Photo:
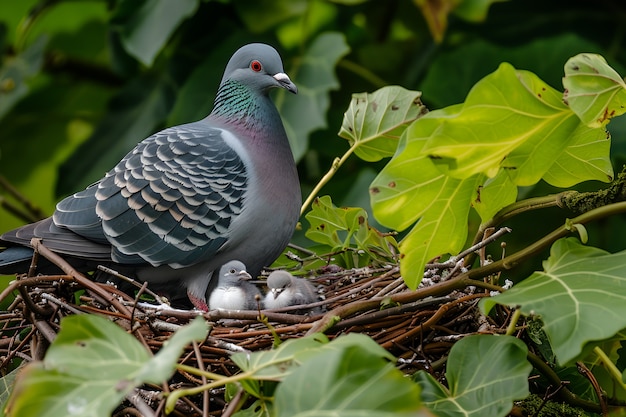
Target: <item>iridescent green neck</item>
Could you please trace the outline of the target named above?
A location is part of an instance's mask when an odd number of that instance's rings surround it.
[[[282,124],[277,110],[267,95],[259,92],[255,92],[253,87],[247,85],[235,80],[228,80],[222,84],[218,90],[213,110],[209,117],[216,119],[240,129],[244,129],[254,136],[265,133],[283,131]]]

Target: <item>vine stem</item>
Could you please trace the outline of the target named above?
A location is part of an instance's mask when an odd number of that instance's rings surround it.
[[[324,175],[311,192],[303,204],[301,208],[300,216],[302,216],[306,210],[308,206],[310,206],[312,202],[324,185],[326,185],[338,170],[345,162],[358,146],[359,142],[355,142],[344,154],[341,158],[335,158],[328,172]]]
[[[598,356],[613,379],[622,389],[626,390],[626,385],[622,378],[622,372],[617,368],[613,362],[608,356],[600,347],[596,346],[593,350],[596,355]]]

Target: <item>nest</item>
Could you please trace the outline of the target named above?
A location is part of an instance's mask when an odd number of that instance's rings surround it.
[[[300,310],[321,306],[325,313],[320,315],[295,314],[287,308],[273,311],[210,311],[203,316],[213,325],[209,336],[204,342],[189,346],[179,362],[228,377],[239,371],[229,358],[233,352],[271,349],[275,333],[283,340],[322,331],[331,339],[345,333],[356,332],[366,334],[398,358],[398,367],[408,374],[422,368],[441,380],[447,353],[456,340],[489,327],[491,332],[498,326],[479,313],[477,307],[478,300],[488,294],[465,281],[451,278],[460,273],[462,263],[434,264],[418,290],[408,290],[396,264],[374,268],[343,269],[331,266],[322,269],[309,279],[317,286],[321,301],[312,305],[296,307]],[[0,295],[0,301],[14,300],[0,316],[2,335],[0,342],[1,369],[6,374],[20,363],[43,359],[46,349],[54,339],[63,316],[85,313],[108,317],[132,334],[149,349],[156,353],[176,328],[197,316],[198,312],[170,309],[159,309],[110,285],[96,282],[79,273],[57,255],[38,243],[34,259],[43,256],[64,270],[64,275],[19,276]],[[180,371],[161,387],[144,387],[136,392],[140,395],[128,398],[115,412],[115,416],[143,416],[141,404],[151,406],[155,416],[161,416],[164,403],[162,393],[183,386],[202,385],[203,380]],[[172,415],[186,416],[229,415],[223,389],[180,400]],[[145,284],[136,294],[147,291]]]

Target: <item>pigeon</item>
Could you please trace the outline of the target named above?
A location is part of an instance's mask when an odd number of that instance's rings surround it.
[[[268,94],[276,87],[297,94],[297,87],[284,72],[280,56],[274,48],[266,44],[254,43],[240,47],[229,60],[217,92],[212,112],[202,120],[165,129],[143,140],[99,181],[59,202],[52,217],[0,235],[0,247],[15,245],[28,246],[33,237],[42,238],[46,247],[81,265],[86,259],[91,267],[104,264],[149,283],[163,285],[173,291],[181,287],[185,289],[189,299],[197,309],[207,311],[207,288],[211,278],[222,265],[233,259],[243,261],[253,276],[274,261],[288,244],[297,223],[302,199],[296,166],[280,116]],[[19,273],[9,247],[0,262],[0,273]],[[26,262],[23,251],[17,252],[17,257]]]
[[[211,292],[208,301],[208,305],[209,309],[250,310],[257,309],[258,303],[255,296],[258,295],[260,301],[261,295],[259,289],[254,285],[247,281],[253,277],[246,271],[245,265],[242,262],[234,260],[224,264],[220,270],[216,288]]]
[[[310,282],[305,279],[295,277],[287,271],[281,270],[271,272],[267,279],[267,285],[269,290],[264,299],[264,305],[265,309],[275,309],[297,305],[307,305],[319,301],[315,287]],[[315,314],[321,310],[319,308],[314,310]]]

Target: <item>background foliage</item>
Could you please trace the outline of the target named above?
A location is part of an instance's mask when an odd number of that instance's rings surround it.
[[[57,200],[97,180],[137,142],[160,128],[203,118],[209,111],[227,58],[242,44],[259,41],[276,45],[285,60],[285,69],[299,87],[298,97],[277,93],[274,99],[285,121],[306,197],[333,163],[339,171],[317,195],[331,195],[315,201],[294,241],[306,247],[318,243],[339,251],[353,244],[368,246],[363,256],[343,256],[344,267],[357,267],[394,256],[393,238],[372,232],[368,225],[379,226],[371,212],[369,187],[378,173],[393,170],[393,163],[383,170],[401,136],[395,129],[419,115],[416,97],[430,109],[429,120],[446,119],[462,113],[457,104],[475,105],[480,88],[471,88],[499,77],[505,98],[519,93],[510,81],[518,77],[549,92],[545,101],[555,108],[568,110],[560,101],[565,62],[583,52],[601,54],[616,72],[603,74],[621,82],[614,109],[622,109],[626,56],[623,51],[626,6],[618,0],[592,2],[572,1],[388,0],[294,0],[258,1],[144,0],[94,1],[26,0],[19,2],[0,0],[0,174],[46,215],[51,213]],[[540,285],[553,285],[558,293],[561,276],[575,274],[566,290],[572,293],[582,285],[582,295],[566,300],[599,306],[600,297],[589,294],[585,275],[598,272],[612,282],[607,292],[621,294],[625,223],[622,216],[612,216],[588,225],[589,244],[603,249],[583,248],[569,240],[554,245],[551,252],[541,251],[509,276],[516,281],[543,267],[554,280],[545,280],[538,272],[514,290],[482,305],[486,312],[497,303],[522,305],[522,313],[542,312],[545,328],[535,336],[551,338],[559,366],[580,358],[597,347],[589,342],[610,338],[623,327],[619,295],[599,322],[615,316],[612,328],[591,324],[572,341],[561,333],[560,310],[537,296],[547,292]],[[351,135],[341,121],[358,106],[351,101],[352,93],[370,93],[390,84],[404,87],[382,95],[390,103],[408,96],[404,118],[380,121],[379,127],[386,141],[370,140],[371,134]],[[450,405],[472,400],[470,385],[456,374],[462,369],[452,366],[463,354],[461,341],[449,362],[448,391],[424,373],[415,375],[422,388],[422,400],[433,410],[454,413]],[[557,208],[544,210],[540,218],[522,215],[508,224],[516,232],[507,238],[507,252],[515,252],[564,223]],[[518,199],[561,191],[555,174],[545,182],[521,178],[515,183]],[[19,212],[13,196],[1,194],[0,203],[7,209],[0,212],[0,232],[33,219],[31,214]],[[626,126],[623,116],[606,126],[612,134],[611,153],[616,171],[624,161]],[[517,363],[526,353],[519,342],[503,340],[484,349],[506,343],[513,353],[503,356],[503,363]],[[379,220],[402,230],[416,219],[397,219],[397,210],[382,211]],[[526,394],[525,384],[512,387],[505,404],[494,404],[494,414],[503,414],[512,400]],[[428,143],[430,153],[447,161],[460,159],[443,143]],[[478,207],[468,215],[472,227],[496,214],[489,207]],[[434,242],[437,252],[458,251],[468,243],[456,234],[454,242]],[[334,216],[338,233],[331,235],[315,233],[315,225]],[[573,111],[589,106],[585,98],[570,96]],[[601,182],[587,181],[574,188],[589,191],[604,186]],[[515,371],[518,383],[526,379],[526,362]],[[465,156],[471,162],[485,155],[475,149]],[[484,171],[456,172],[458,181]],[[583,313],[570,323],[575,326],[591,316]],[[550,161],[549,149],[533,160]],[[423,125],[413,124],[409,130],[418,136]],[[583,121],[593,123],[599,113],[589,113]],[[416,247],[411,240],[404,240],[405,250]],[[623,361],[613,345],[613,361]],[[512,202],[516,197],[509,192],[502,201]],[[482,344],[486,339],[474,339],[463,343]],[[451,233],[463,225],[448,224]],[[349,210],[338,210],[335,206],[354,206]],[[375,96],[359,95],[365,102]]]

